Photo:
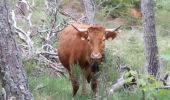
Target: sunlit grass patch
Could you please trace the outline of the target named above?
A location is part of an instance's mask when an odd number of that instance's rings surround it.
[[[70,100],[74,97],[72,97],[72,89],[71,84],[68,78],[64,77],[60,78],[47,76],[48,75],[44,75],[42,76],[36,77],[29,80],[29,83],[31,91],[33,94],[35,100]],[[81,96],[80,92],[81,88],[80,86],[79,91],[75,97],[74,98],[76,100],[91,100],[91,96],[90,93],[86,96]]]
[[[30,88],[32,92],[34,95],[35,100],[40,100],[44,99],[43,100],[47,99],[48,100],[48,98],[52,98],[49,100],[56,100],[56,98],[63,100],[69,100],[70,97],[71,99],[71,89],[69,80],[63,77],[63,78],[52,77],[46,76],[38,76],[40,77],[31,78],[33,79],[29,80]]]

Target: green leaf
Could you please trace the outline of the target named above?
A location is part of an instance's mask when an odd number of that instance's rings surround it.
[[[125,79],[125,83],[131,83],[134,78],[135,77],[132,77]]]
[[[132,70],[130,72],[132,76],[136,76],[137,74],[137,72]]]
[[[145,87],[147,85],[145,80],[143,79],[138,79],[138,85],[141,87]]]

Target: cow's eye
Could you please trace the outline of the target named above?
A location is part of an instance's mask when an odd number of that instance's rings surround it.
[[[86,39],[88,43],[89,44],[90,44],[90,40],[88,39]]]
[[[92,40],[88,40],[89,45],[90,44],[93,44],[93,41]]]
[[[88,40],[88,43],[92,44],[92,41],[90,40]]]

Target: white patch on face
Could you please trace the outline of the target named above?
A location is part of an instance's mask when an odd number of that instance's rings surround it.
[[[90,39],[89,35],[87,39],[90,40]]]
[[[81,40],[85,40],[85,38],[83,37],[81,37]]]
[[[104,37],[106,36],[103,36],[103,40],[104,42],[106,38]]]

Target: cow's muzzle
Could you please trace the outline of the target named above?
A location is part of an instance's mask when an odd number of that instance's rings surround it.
[[[100,53],[98,53],[92,52],[90,57],[92,58],[90,59],[97,60],[102,58],[102,54]]]

